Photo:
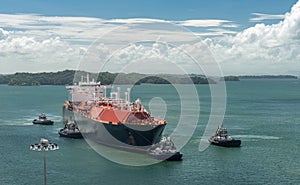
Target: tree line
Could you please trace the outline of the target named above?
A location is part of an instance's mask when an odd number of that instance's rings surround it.
[[[174,75],[164,74],[154,75],[150,75],[135,73],[119,73],[102,72],[98,73],[88,73],[90,80],[95,79],[95,81],[100,81],[103,85],[116,84],[139,84],[143,83],[160,84],[200,84],[217,83],[213,80],[202,76],[192,75]],[[6,75],[0,75],[0,84],[6,84],[14,86],[26,86],[49,85],[69,85],[80,81],[83,76],[86,81],[87,72],[82,71],[68,70],[56,72],[28,73],[18,73]]]

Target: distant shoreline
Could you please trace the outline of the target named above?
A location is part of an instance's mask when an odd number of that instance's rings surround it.
[[[205,77],[204,75],[194,74],[185,75],[171,74],[155,74],[151,75],[147,74],[131,73],[118,73],[102,72],[98,74],[94,73],[89,73],[90,79],[95,79],[105,85],[114,84],[133,84],[137,85],[142,84],[214,84],[219,82],[217,81],[239,81],[245,79],[298,79],[298,76],[288,75],[248,75],[226,76],[219,79],[211,77]],[[63,85],[72,84],[75,76],[76,80],[74,81],[79,81],[82,76],[87,77],[87,72],[84,71],[66,70],[64,71],[55,72],[29,73],[0,74],[0,84],[7,84],[11,86],[28,86],[51,85]]]
[[[244,75],[242,76],[237,76],[241,79],[298,79],[298,77],[293,75],[257,75],[259,76],[253,75],[254,76],[250,75]]]

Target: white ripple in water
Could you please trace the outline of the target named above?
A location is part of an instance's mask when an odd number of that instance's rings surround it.
[[[236,138],[240,138],[243,139],[241,138],[252,139],[268,139],[273,140],[280,139],[280,137],[272,136],[258,135],[233,135],[232,137]]]

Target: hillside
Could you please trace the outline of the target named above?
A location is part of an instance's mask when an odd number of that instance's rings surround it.
[[[160,84],[168,84],[172,83],[177,84],[208,84],[208,82],[215,83],[215,81],[199,76],[169,75],[170,74],[152,75],[148,75],[136,73],[127,73],[129,74],[122,73],[118,73],[102,72],[98,74],[93,73],[89,73],[90,79],[94,78],[95,79],[105,85],[110,84],[139,84],[143,83]],[[18,73],[7,75],[0,75],[0,84],[6,84],[14,86],[25,86],[48,85],[61,85],[72,84],[74,79],[74,75],[76,71],[72,70],[64,70],[66,71],[53,72],[45,73],[47,72],[39,73]],[[76,76],[75,82],[80,80],[81,76],[86,76],[87,72],[81,71],[77,71]]]

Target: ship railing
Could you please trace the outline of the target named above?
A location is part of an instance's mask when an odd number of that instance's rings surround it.
[[[152,120],[132,120],[130,121],[129,121],[125,124],[138,125],[150,125],[154,126],[166,124],[167,123],[163,120],[156,121]]]

